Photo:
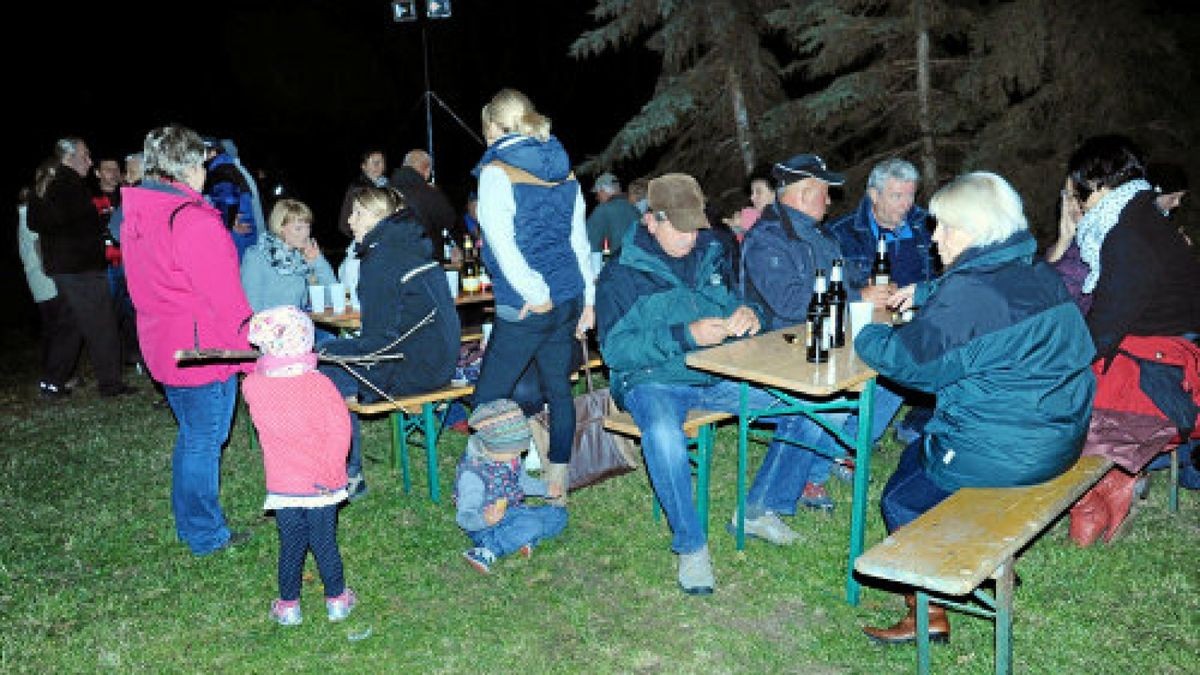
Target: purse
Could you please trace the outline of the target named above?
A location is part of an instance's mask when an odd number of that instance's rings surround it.
[[[582,339],[586,392],[574,397],[576,421],[574,443],[568,471],[568,489],[574,490],[599,483],[610,478],[635,471],[640,468],[639,451],[633,439],[610,432],[604,428],[604,420],[613,404],[609,388],[594,388],[586,341]],[[542,411],[530,419],[535,441],[543,467],[548,465],[548,411]]]

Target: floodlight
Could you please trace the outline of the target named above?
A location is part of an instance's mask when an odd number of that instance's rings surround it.
[[[451,17],[451,0],[427,0],[426,13],[427,17],[431,19],[443,19]]]
[[[392,5],[392,13],[394,22],[412,22],[417,20],[416,4],[416,0],[393,0]]]

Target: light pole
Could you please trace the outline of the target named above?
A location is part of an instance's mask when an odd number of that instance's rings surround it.
[[[432,118],[432,109],[434,101],[443,109],[470,135],[482,145],[486,145],[482,139],[432,90],[430,80],[427,31],[423,23],[421,29],[424,83],[425,89],[423,94],[426,110],[427,149],[431,163],[431,182],[434,182],[435,170]],[[417,13],[416,0],[392,0],[392,14],[394,22],[403,23],[415,22],[418,18]],[[425,0],[425,18],[433,20],[451,18],[451,0]]]

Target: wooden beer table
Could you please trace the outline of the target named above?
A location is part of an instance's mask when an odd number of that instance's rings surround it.
[[[810,363],[805,360],[805,325],[798,325],[692,352],[685,357],[688,366],[740,381],[741,387],[738,420],[738,452],[736,545],[740,551],[745,545],[745,509],[749,427],[756,419],[801,414],[811,418],[856,452],[850,537],[846,579],[846,596],[849,604],[857,606],[861,589],[854,577],[854,562],[863,551],[869,474],[872,449],[871,435],[874,406],[873,398],[876,373],[855,355],[848,334],[846,346],[829,350],[829,360],[823,364]],[[857,436],[850,439],[823,417],[823,412],[858,412]],[[780,406],[753,410],[748,404],[748,392],[751,384],[765,389],[779,400]],[[847,394],[854,399],[814,401]]]
[[[342,331],[358,330],[361,326],[361,313],[351,309],[348,304],[345,312],[335,314],[331,308],[327,308],[324,312],[310,312],[309,315],[314,323]],[[495,296],[490,291],[469,294],[461,292],[455,299],[455,303],[461,314],[464,308],[492,302]],[[478,331],[473,331],[470,335],[476,335]],[[468,329],[464,329],[464,334],[468,334]]]

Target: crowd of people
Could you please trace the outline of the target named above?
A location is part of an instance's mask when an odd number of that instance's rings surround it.
[[[887,531],[902,527],[962,488],[1037,484],[1066,471],[1083,452],[1110,456],[1117,465],[1072,511],[1071,537],[1084,546],[1116,535],[1133,507],[1141,476],[1194,432],[1196,408],[1186,385],[1200,380],[1200,303],[1197,258],[1169,216],[1187,191],[1177,171],[1157,183],[1139,149],[1122,136],[1096,137],[1082,144],[1067,164],[1058,241],[1039,254],[1020,196],[1001,175],[980,171],[959,175],[918,206],[920,174],[908,160],[890,157],[873,167],[857,208],[829,219],[830,190],[847,182],[816,153],[792,154],[750,177],[748,206],[724,220],[715,217],[696,178],[673,172],[631,182],[628,195],[611,172],[595,179],[593,212],[550,121],[519,91],[504,88],[481,111],[486,146],[462,228],[479,238],[495,296],[494,325],[483,358],[455,482],[456,520],[470,542],[462,557],[483,574],[513,552],[525,556],[567,527],[568,474],[577,431],[571,384],[581,341],[594,329],[615,401],[638,425],[649,482],[670,526],[679,588],[690,596],[713,593],[717,583],[705,525],[697,512],[683,423],[690,410],[739,411],[740,383],[686,366],[687,353],[804,322],[828,270],[840,270],[849,299],[914,314],[909,322],[865,326],[852,341],[855,353],[878,373],[872,444],[892,425],[906,446],[880,500]],[[300,623],[300,575],[308,550],[317,558],[329,620],[341,620],[354,608],[336,538],[338,507],[367,494],[358,418],[345,405],[435,390],[449,384],[459,357],[462,327],[440,258],[445,231],[458,231],[456,211],[431,181],[431,157],[418,149],[388,178],[385,152],[368,149],[346,195],[337,224],[353,239],[336,273],[312,235],[313,211],[301,200],[279,199],[265,218],[261,200],[231,141],[210,139],[172,124],[148,132],[141,152],[126,158],[123,178],[115,158],[94,165],[82,138],[62,138],[21,197],[20,243],[31,290],[43,320],[42,397],[67,397],[84,344],[102,397],[126,395],[125,363],[144,368],[161,390],[179,426],[172,461],[172,508],[178,537],[198,556],[239,544],[249,535],[230,529],[219,502],[219,468],[240,386],[261,441],[266,471],[265,510],[274,511],[279,536],[278,593],[270,615],[283,626]],[[766,418],[775,428],[739,517],[748,535],[784,547],[802,540],[797,513],[834,511],[827,480],[852,476],[854,463],[830,427],[855,435],[859,421],[849,414],[828,414],[825,426],[801,414]],[[307,312],[310,286],[343,283],[361,307],[361,330],[339,337],[314,328]],[[529,414],[548,410],[548,459],[539,481],[526,473],[520,455],[530,448]],[[194,347],[246,351],[259,348],[257,361],[179,364],[175,351]],[[1158,384],[1141,410],[1112,406],[1106,392],[1150,379]],[[895,626],[864,629],[878,643],[912,642],[916,633],[915,601]],[[1137,413],[1140,435],[1131,445],[1104,433]],[[930,605],[931,636],[949,638],[945,611]],[[769,409],[780,402],[766,389],[749,389],[751,406]],[[1148,349],[1180,355],[1178,367],[1138,359]],[[1197,470],[1185,460],[1183,484],[1196,488]]]

